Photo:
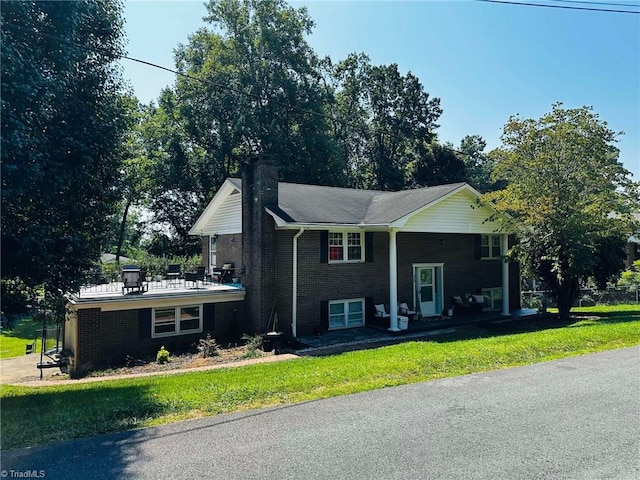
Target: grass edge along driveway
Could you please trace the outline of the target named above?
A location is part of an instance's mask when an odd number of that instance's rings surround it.
[[[48,443],[223,413],[301,402],[381,388],[516,366],[640,344],[640,307],[638,310],[538,331],[464,340],[441,339],[409,342],[367,350],[356,351],[324,357],[309,357],[289,361],[213,371],[46,387],[27,387],[0,385],[2,440],[2,450]]]

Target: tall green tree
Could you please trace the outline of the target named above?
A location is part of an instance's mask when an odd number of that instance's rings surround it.
[[[428,143],[423,143],[417,147],[417,152],[416,159],[411,167],[411,175],[412,187],[420,187],[437,185],[449,183],[462,182],[466,180],[465,165],[460,154],[454,150],[453,145],[447,143],[441,144],[435,139]]]
[[[212,0],[206,4],[208,15],[204,18],[211,28],[202,28],[189,37],[188,44],[176,47],[175,56],[177,69],[189,77],[179,77],[173,87],[162,92],[157,107],[150,108],[142,125],[142,134],[151,171],[149,205],[155,223],[166,227],[177,250],[169,253],[188,254],[199,248],[198,240],[188,236],[188,230],[226,177],[240,175],[242,161],[255,154],[270,155],[279,161],[281,180],[334,185],[341,184],[344,178],[344,168],[329,129],[323,108],[332,92],[323,85],[319,60],[304,38],[314,26],[305,8],[295,8],[279,0]]]
[[[213,161],[213,153],[207,149],[200,138],[190,138],[184,127],[184,123],[191,120],[182,116],[179,101],[174,90],[168,88],[162,91],[157,106],[150,105],[143,108],[141,122],[139,128],[139,158],[144,162],[136,164],[142,168],[146,205],[151,213],[150,222],[154,231],[153,239],[162,239],[162,247],[154,251],[159,254],[170,255],[193,255],[201,249],[199,240],[188,235],[189,230],[219,185],[227,177],[237,173],[237,165],[221,165]]]
[[[486,195],[487,199],[494,202],[498,211],[506,213],[519,238],[516,254],[531,273],[541,278],[552,292],[562,318],[568,317],[581,283],[589,277],[595,277],[601,285],[621,271],[625,254],[623,247],[629,236],[638,226],[630,212],[639,207],[638,184],[631,181],[629,173],[618,160],[618,150],[615,144],[617,135],[588,107],[564,109],[561,103],[555,103],[551,112],[536,120],[511,117],[504,129],[501,148],[495,152],[496,163],[493,179],[507,181],[506,188]]]
[[[85,270],[98,259],[109,216],[115,209],[119,193],[115,188],[122,157],[121,144],[130,123],[120,75],[113,62],[123,53],[122,6],[119,1],[97,0],[90,2],[6,2],[2,4],[2,92],[2,279],[18,278],[30,286],[44,285],[46,292],[70,291],[80,285]]]
[[[495,163],[493,157],[485,152],[486,142],[481,135],[467,135],[461,141],[458,149],[465,164],[466,180],[475,188],[482,193],[496,190],[505,186],[496,183],[491,180],[491,176]]]
[[[201,29],[190,37],[188,45],[177,48],[176,59],[178,70],[203,81],[180,78],[175,87],[183,129],[188,140],[205,149],[209,166],[223,174],[237,171],[239,165],[247,156],[262,153],[278,158],[283,179],[314,183],[336,184],[343,173],[343,166],[337,163],[325,116],[312,113],[322,113],[327,93],[321,82],[319,60],[304,37],[312,32],[313,24],[305,8],[294,8],[280,0],[212,0],[207,5],[208,16],[204,18],[212,25],[213,30]]]
[[[371,65],[368,56],[361,54],[352,54],[334,67],[335,103],[331,110],[337,124],[334,128],[348,171],[355,174],[352,186],[385,190],[399,190],[412,185],[411,171],[412,165],[420,161],[424,164],[430,161],[423,156],[434,153],[427,147],[435,137],[436,122],[442,112],[439,99],[430,97],[416,76],[409,73],[401,75],[396,64],[377,66]]]

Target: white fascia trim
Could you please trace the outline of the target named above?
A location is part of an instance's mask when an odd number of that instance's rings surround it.
[[[347,231],[352,231],[357,229],[364,230],[369,230],[386,231],[390,228],[388,224],[350,224],[328,223],[314,223],[288,222],[284,220],[268,208],[265,206],[265,211],[273,218],[276,223],[276,228],[284,230],[299,230],[303,228],[306,230],[324,230]]]
[[[240,191],[237,186],[232,183],[228,178],[222,185],[216,194],[199,217],[194,225],[188,233],[189,235],[200,236],[205,235],[205,230],[206,226],[216,212],[229,196],[236,190]]]
[[[235,289],[237,290],[215,291],[210,291],[202,290],[191,293],[183,292],[178,292],[170,294],[147,296],[123,297],[110,297],[99,299],[94,298],[90,299],[74,298],[69,298],[69,303],[74,306],[77,310],[95,308],[100,308],[101,311],[116,311],[149,308],[153,308],[190,305],[200,303],[223,303],[245,300],[246,291],[243,289]]]

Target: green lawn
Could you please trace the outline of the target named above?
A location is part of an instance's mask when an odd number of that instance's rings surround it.
[[[487,326],[477,338],[462,339],[451,336],[323,357],[308,357],[290,361],[214,371],[36,388],[0,385],[2,436],[1,449],[21,447],[165,423],[176,420],[306,401],[404,384],[528,364],[565,357],[640,344],[640,306],[626,310],[616,309],[601,313],[601,318],[561,324],[551,320],[523,321],[521,325],[505,324],[495,327]]]
[[[0,338],[0,359],[24,355],[25,353],[26,343],[33,343],[36,332],[41,329],[41,323],[37,323],[31,317],[26,317],[16,322],[12,330],[1,329]]]

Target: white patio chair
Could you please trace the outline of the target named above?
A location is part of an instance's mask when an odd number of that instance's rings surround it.
[[[412,310],[408,307],[408,304],[403,302],[399,304],[398,311],[399,314],[413,320],[413,319],[417,318],[417,312]]]

